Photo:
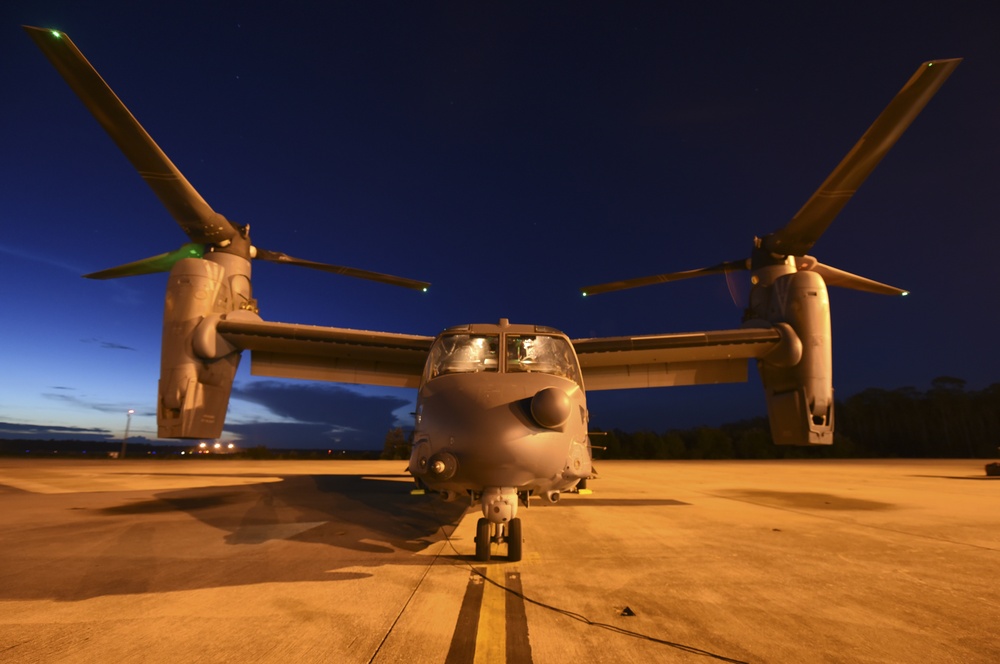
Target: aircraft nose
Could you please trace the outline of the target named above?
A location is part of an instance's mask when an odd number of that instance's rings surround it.
[[[555,429],[561,427],[569,418],[571,407],[570,399],[567,393],[558,387],[547,387],[536,393],[532,399],[530,408],[532,416],[538,424],[546,428]]]

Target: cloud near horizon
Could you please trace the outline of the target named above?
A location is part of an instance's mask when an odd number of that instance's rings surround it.
[[[240,446],[249,447],[261,445],[274,448],[305,448],[380,449],[388,430],[397,426],[394,411],[410,402],[399,396],[366,394],[338,385],[307,383],[285,383],[277,381],[255,381],[233,388],[232,398],[263,407],[278,419],[268,418],[264,413],[252,420],[239,422],[231,419],[227,424],[226,431],[240,436]]]
[[[136,349],[132,347],[114,342],[92,338],[81,339],[81,343],[96,344],[102,348],[112,350],[121,350],[136,351]]]
[[[52,440],[63,439],[102,442],[114,440],[113,432],[102,428],[90,428],[66,426],[57,426],[4,422],[0,422],[0,438],[32,440]]]
[[[85,396],[77,396],[73,394],[55,393],[42,393],[42,397],[48,400],[65,403],[70,405],[93,410],[104,413],[124,414],[131,409],[127,404],[117,403],[110,403],[90,400]],[[137,416],[142,417],[156,417],[155,410],[148,410],[138,410]],[[67,391],[74,391],[76,388],[60,387],[53,387],[52,389]]]
[[[381,388],[351,388],[324,383],[288,383],[272,380],[251,382],[233,387],[232,402],[238,402],[234,410],[231,405],[224,436],[237,436],[239,447],[339,449],[381,449],[388,431],[400,425],[398,411],[412,407],[412,400],[398,394],[376,393]],[[84,441],[114,441],[121,435],[106,428],[0,421],[0,438],[32,440],[69,439]],[[96,401],[77,394],[74,387],[52,386],[42,395],[45,399],[77,408],[109,413],[125,413],[124,405]],[[136,431],[129,439],[135,441],[156,442]],[[156,418],[155,411],[146,409],[136,414],[140,417]],[[178,445],[187,441],[169,441]]]

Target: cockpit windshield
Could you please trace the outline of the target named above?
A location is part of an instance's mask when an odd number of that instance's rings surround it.
[[[482,371],[497,372],[499,368],[499,335],[448,334],[439,338],[431,349],[427,367],[428,367],[427,379],[450,373],[472,373]]]
[[[580,372],[573,349],[564,337],[544,334],[503,334],[480,334],[456,333],[442,335],[431,347],[426,368],[425,380],[429,380],[445,374],[488,372],[525,373],[534,372],[561,376],[582,385]],[[505,349],[502,364],[500,350],[501,342]]]
[[[506,339],[506,371],[510,373],[521,372],[537,372],[561,376],[580,383],[579,369],[573,352],[567,340],[561,337],[542,335],[523,335],[507,334]]]

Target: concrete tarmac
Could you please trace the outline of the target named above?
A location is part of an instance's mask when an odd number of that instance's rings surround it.
[[[569,495],[553,507],[534,501],[520,512],[524,526],[524,559],[508,564],[499,548],[490,564],[473,561],[476,508],[412,494],[404,462],[179,460],[171,461],[79,461],[0,459],[0,658],[1,662],[518,662],[999,662],[1000,654],[1000,478],[986,478],[981,460],[937,461],[599,462],[592,495]]]

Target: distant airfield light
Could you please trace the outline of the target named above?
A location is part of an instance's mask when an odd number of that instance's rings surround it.
[[[127,413],[127,418],[126,425],[121,444],[120,454],[119,458],[124,459],[126,452],[126,442],[128,438],[129,434],[130,424],[132,415],[135,413],[135,409],[128,409],[126,415]]]

